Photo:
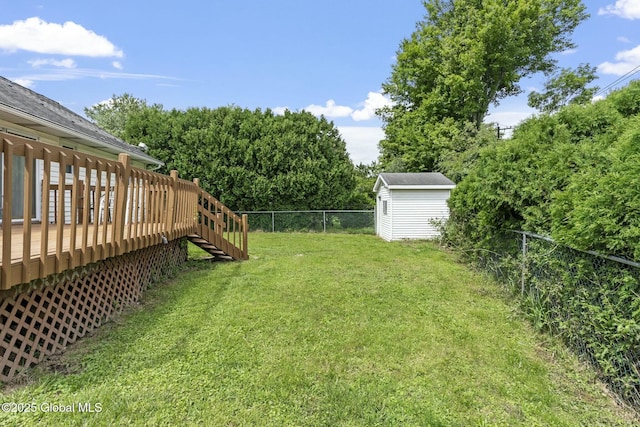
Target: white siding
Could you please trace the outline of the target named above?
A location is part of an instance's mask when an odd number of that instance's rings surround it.
[[[54,191],[50,191],[48,195],[49,211],[49,223],[55,223],[57,213],[54,207],[62,200],[65,206],[65,224],[70,224],[71,220],[71,190],[65,190],[63,198]],[[58,184],[60,175],[59,170],[60,163],[55,162],[51,162],[51,171],[50,184]],[[109,195],[109,201],[107,207],[109,211],[109,218],[113,217],[114,194],[112,189]],[[102,221],[105,210],[104,194],[100,201],[100,205],[98,209]],[[95,186],[97,181],[97,172],[91,169],[91,174],[90,185]],[[81,181],[85,181],[86,177],[87,169],[82,166],[79,171],[79,177]],[[65,173],[65,183],[69,185],[73,184],[73,173]],[[41,160],[37,160],[37,167],[41,178],[44,172],[44,164]],[[40,212],[42,200],[46,200],[47,196],[44,196],[37,201],[37,212]],[[101,184],[104,188],[106,181],[106,172],[102,172],[102,179]],[[93,222],[93,217],[95,210],[91,208],[89,221]],[[113,188],[115,181],[115,176],[112,172],[111,184]],[[42,177],[39,181],[39,186],[42,187]],[[93,200],[90,200],[91,207],[93,207]],[[93,193],[89,196],[93,198]]]
[[[376,229],[376,234],[385,240],[389,241],[392,240],[392,221],[393,203],[391,199],[390,191],[382,185],[378,190],[377,199],[377,205],[376,210],[377,214]],[[386,214],[383,209],[383,205],[386,200],[387,204]]]
[[[439,232],[436,226],[432,222],[435,220],[446,220],[449,216],[449,210],[447,204],[447,200],[450,194],[450,190],[392,190],[390,197],[392,201],[392,234],[388,240],[413,239],[427,239],[434,238],[439,236]]]

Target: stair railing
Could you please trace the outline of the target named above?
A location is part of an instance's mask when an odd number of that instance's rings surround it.
[[[198,234],[204,239],[208,241],[235,259],[240,259],[244,260],[248,259],[248,214],[240,216],[236,214],[224,205],[217,199],[199,187],[199,180],[196,178],[194,182],[198,188],[198,213],[197,224]]]

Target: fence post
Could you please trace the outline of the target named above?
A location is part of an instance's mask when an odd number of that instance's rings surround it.
[[[114,217],[115,236],[116,254],[121,255],[125,252],[124,245],[124,233],[126,213],[126,203],[129,184],[129,178],[131,169],[130,158],[128,154],[122,153],[119,156],[118,160],[123,166],[118,178],[116,190],[116,203],[115,201],[116,211]]]
[[[323,232],[326,232],[326,211],[323,211]]]
[[[521,286],[521,293],[524,297],[525,290],[526,274],[526,266],[527,244],[527,238],[525,233],[522,233],[522,263]]]
[[[271,212],[272,216],[272,232],[275,232],[275,212],[273,211]]]

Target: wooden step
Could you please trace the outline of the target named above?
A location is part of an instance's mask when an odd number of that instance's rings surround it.
[[[227,256],[227,255],[224,251],[218,250],[207,250],[205,249],[206,252],[212,255],[221,256]]]
[[[218,261],[230,261],[235,259],[216,246],[207,241],[207,240],[196,234],[192,234],[187,236],[190,242],[201,248],[211,255],[213,257],[209,260]]]
[[[206,243],[208,244],[198,244],[198,246],[206,250],[210,250],[208,249],[215,250],[220,250],[217,246],[210,244]]]
[[[206,260],[212,262],[225,262],[234,261],[234,259],[230,257],[224,257],[210,256],[212,257],[203,258],[201,259]]]
[[[201,238],[189,238],[190,241],[195,244],[205,244],[210,243],[206,240]]]
[[[213,253],[225,254],[225,252],[220,249],[216,246],[208,243],[193,243],[195,244],[199,247],[208,252]]]

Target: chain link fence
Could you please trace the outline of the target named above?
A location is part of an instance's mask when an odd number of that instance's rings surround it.
[[[604,382],[623,400],[640,410],[640,264],[620,258],[575,250],[546,237],[524,232],[509,232],[495,239],[490,250],[480,251],[480,263],[513,293],[520,294],[524,310],[535,326],[562,338],[567,345],[596,368]]]
[[[243,211],[238,214],[247,214],[251,231],[278,232],[323,232],[344,233],[375,234],[374,210],[309,210],[307,211]]]

